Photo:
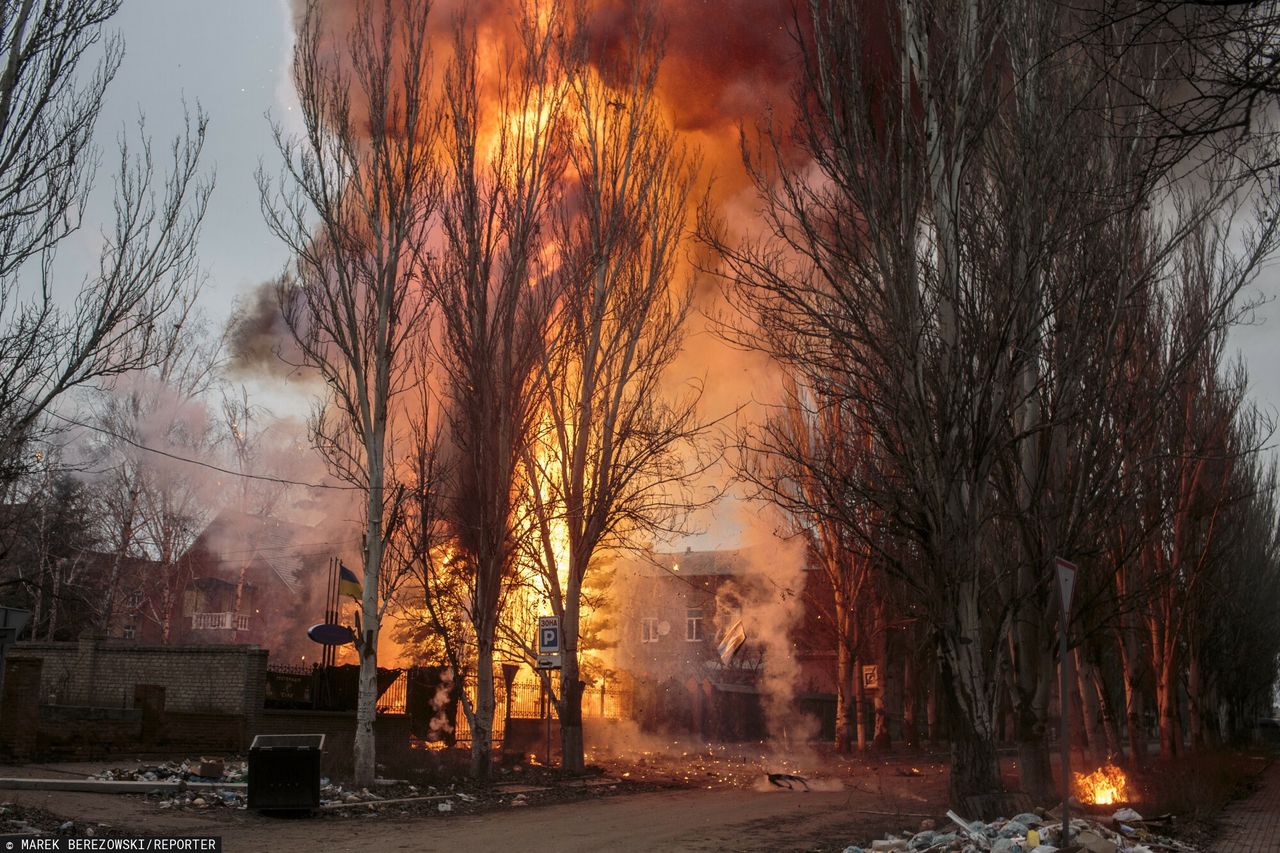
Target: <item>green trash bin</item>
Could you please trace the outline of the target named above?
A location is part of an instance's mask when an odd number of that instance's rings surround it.
[[[248,808],[256,810],[303,810],[319,808],[320,804],[321,759],[325,736],[321,734],[298,734],[294,735],[256,735],[251,743],[248,760]]]

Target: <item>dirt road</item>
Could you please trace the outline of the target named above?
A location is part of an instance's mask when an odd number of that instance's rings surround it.
[[[405,820],[371,819],[283,820],[251,816],[220,828],[227,853],[390,853],[394,851],[466,851],[508,853],[577,852],[655,853],[661,851],[839,851],[856,840],[866,841],[870,832],[895,822],[889,817],[852,812],[850,792],[787,792],[763,793],[747,790],[692,790],[625,796],[556,806],[519,808],[453,818]],[[904,826],[918,825],[920,818],[903,818]]]
[[[398,851],[449,851],[453,853],[540,853],[544,851],[638,851],[841,851],[849,844],[883,836],[884,831],[919,827],[921,813],[931,814],[945,810],[945,771],[941,765],[923,765],[924,773],[903,774],[897,765],[873,763],[814,785],[826,790],[782,790],[757,781],[756,786],[717,784],[647,793],[598,796],[556,805],[502,806],[475,814],[376,815],[359,810],[317,817],[272,817],[241,810],[160,809],[156,802],[133,796],[29,790],[0,791],[0,799],[80,822],[155,834],[221,836],[227,853],[394,853]],[[0,775],[81,777],[96,770],[93,765],[62,765],[55,767],[6,768]]]
[[[454,853],[524,853],[598,851],[658,853],[662,851],[839,851],[852,842],[864,842],[890,828],[911,828],[919,825],[920,817],[890,817],[881,812],[928,810],[928,806],[901,799],[888,800],[855,790],[835,792],[761,792],[739,789],[693,789],[602,798],[551,806],[511,807],[479,814],[400,818],[385,815],[313,818],[267,817],[250,812],[161,811],[139,798],[100,794],[5,791],[2,798],[80,821],[141,830],[151,834],[222,836],[226,853],[394,853],[398,851],[450,851]]]

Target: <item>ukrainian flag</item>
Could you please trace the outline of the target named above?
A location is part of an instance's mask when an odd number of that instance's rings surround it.
[[[343,595],[347,595],[358,601],[362,599],[363,590],[362,585],[356,575],[342,563],[339,563],[339,593]]]

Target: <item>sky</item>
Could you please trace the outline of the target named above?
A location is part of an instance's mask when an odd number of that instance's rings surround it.
[[[158,151],[181,127],[184,102],[193,110],[198,103],[210,119],[204,166],[216,170],[216,184],[201,238],[200,259],[207,276],[201,307],[213,328],[223,326],[236,300],[281,271],[288,259],[281,243],[269,232],[260,213],[254,173],[260,163],[270,175],[279,172],[280,159],[272,141],[271,120],[281,122],[286,129],[298,127],[298,111],[287,72],[293,34],[288,0],[126,0],[113,25],[125,40],[126,55],[104,103],[97,134],[105,166],[111,165],[117,133],[134,133],[138,115],[143,114]],[[1280,408],[1280,334],[1280,307],[1273,298],[1280,290],[1280,264],[1272,262],[1249,297],[1271,299],[1258,310],[1252,324],[1233,331],[1232,343],[1247,359],[1255,402],[1274,411]],[[59,262],[92,265],[97,226],[78,233]],[[269,398],[280,391],[267,388],[258,401],[278,414],[299,414],[304,402],[296,397]],[[106,221],[110,210],[110,180],[103,168],[89,221]]]
[[[193,110],[198,103],[211,119],[203,164],[216,170],[217,183],[203,231],[200,257],[209,278],[204,307],[211,320],[225,320],[232,299],[280,272],[287,258],[281,244],[268,231],[259,212],[254,173],[260,162],[271,172],[277,165],[268,115],[288,123],[296,106],[286,74],[292,35],[287,4],[281,0],[221,0],[217,3],[179,0],[126,0],[113,25],[125,40],[126,55],[108,92],[98,126],[98,141],[109,164],[116,135],[124,128],[133,135],[139,113],[146,116],[147,128],[157,147],[180,131],[185,103]],[[105,176],[99,176],[100,189],[106,189]]]

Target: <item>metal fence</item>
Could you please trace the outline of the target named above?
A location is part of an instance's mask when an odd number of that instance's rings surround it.
[[[406,712],[407,685],[409,672],[405,670],[400,672],[393,682],[380,696],[376,705],[376,712],[383,714],[402,714]]]
[[[504,740],[506,719],[545,719],[548,715],[553,719],[559,718],[554,703],[549,701],[540,681],[518,680],[512,685],[509,714],[505,684],[499,679],[495,685],[495,698],[493,728],[493,738],[496,745]],[[633,711],[633,691],[613,686],[587,686],[582,696],[582,711],[584,719],[618,720],[631,718]],[[466,715],[460,706],[458,713],[456,735],[458,746],[470,746],[471,732]],[[468,684],[466,688],[469,701],[475,702],[474,685]],[[559,689],[553,676],[552,681],[553,689]]]

